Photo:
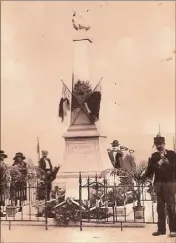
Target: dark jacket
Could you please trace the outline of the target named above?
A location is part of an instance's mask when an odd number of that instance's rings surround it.
[[[159,162],[161,158],[159,152],[156,152],[152,154],[151,158],[149,158],[148,165],[145,175],[147,177],[151,177],[152,179],[153,175],[155,175],[155,179],[154,183],[165,182],[174,182],[176,179],[176,154],[175,152],[170,150],[166,150],[166,155],[164,156],[168,159],[169,163],[167,164],[162,164],[162,166],[159,166],[158,162]]]
[[[108,152],[109,157],[114,168],[120,168],[120,160],[122,156],[122,153],[118,152],[117,151],[116,155],[114,159],[114,151],[112,150]]]
[[[27,175],[27,163],[24,161],[20,162],[16,161],[14,161],[12,165],[13,166],[19,166],[19,170],[22,174],[24,178],[24,180]]]
[[[121,159],[120,164],[120,168],[121,168],[127,171],[135,171],[136,167],[136,165],[135,160],[133,156],[127,154],[124,158]]]
[[[44,158],[41,158],[39,162],[39,166],[42,170],[46,172],[46,163]],[[47,160],[49,164],[50,169],[51,173],[53,169],[52,167],[51,160],[48,158],[45,159]]]

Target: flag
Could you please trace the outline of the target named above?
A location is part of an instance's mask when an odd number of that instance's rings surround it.
[[[64,121],[64,117],[67,116],[67,111],[70,110],[70,93],[71,93],[67,86],[65,85],[63,81],[62,82],[63,84],[61,98],[59,104],[58,115],[61,119],[62,123]]]
[[[90,115],[92,122],[95,122],[99,120],[100,105],[102,93],[101,92],[101,79],[94,89],[91,94],[86,101],[88,107],[90,111]]]
[[[37,148],[38,160],[40,160],[40,149],[39,138],[37,138]]]

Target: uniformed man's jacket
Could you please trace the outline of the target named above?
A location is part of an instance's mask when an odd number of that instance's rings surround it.
[[[151,158],[149,158],[148,167],[145,174],[148,177],[153,177],[151,176],[155,175],[155,183],[158,182],[172,182],[176,180],[176,154],[175,152],[170,150],[166,150],[166,152],[165,157],[168,159],[169,163],[163,163],[161,166],[157,163],[160,161],[161,157],[159,152],[156,152],[152,154]]]

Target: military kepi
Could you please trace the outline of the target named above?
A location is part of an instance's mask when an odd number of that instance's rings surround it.
[[[164,143],[165,143],[165,137],[164,137],[160,135],[156,135],[158,136],[154,137],[154,144],[157,145]]]

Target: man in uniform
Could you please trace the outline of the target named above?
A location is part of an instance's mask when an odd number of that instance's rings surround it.
[[[158,134],[154,139],[154,144],[158,152],[153,153],[149,159],[148,167],[144,175],[146,177],[151,177],[151,178],[155,175],[154,185],[154,189],[157,196],[157,202],[158,224],[158,230],[152,234],[153,236],[166,235],[166,217],[165,212],[166,214],[165,208],[167,208],[167,212],[169,220],[170,237],[176,237],[176,221],[175,198],[175,194],[176,190],[175,186],[176,176],[176,153],[173,151],[165,149],[165,138]]]

